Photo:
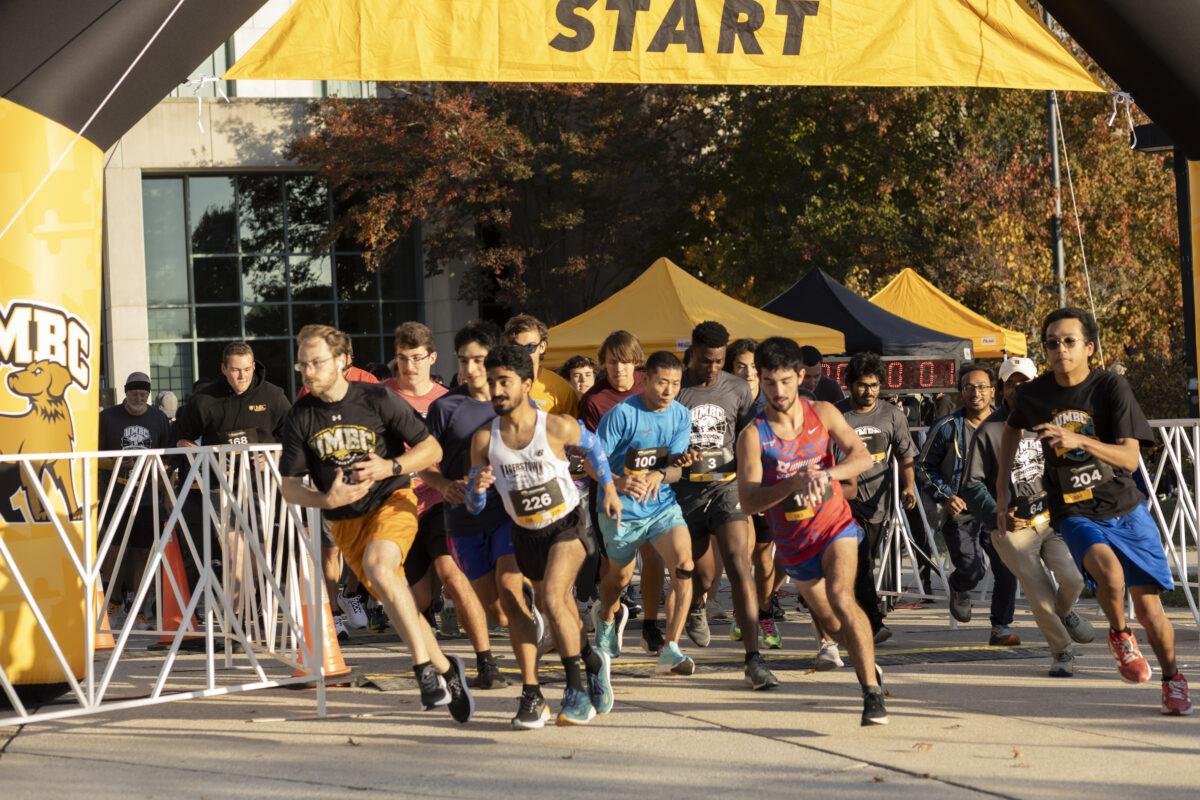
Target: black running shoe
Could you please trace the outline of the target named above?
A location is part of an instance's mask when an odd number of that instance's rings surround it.
[[[635,599],[627,589],[625,593],[620,596],[620,602],[628,611],[628,615],[629,619],[636,619],[644,610],[642,605],[639,600]]]
[[[509,685],[507,678],[502,674],[494,657],[489,657],[479,665],[477,671],[477,679],[476,686],[483,690],[489,690],[502,688]]]
[[[761,654],[755,654],[745,666],[745,681],[753,690],[762,690],[777,687],[780,683],[767,666]]]
[[[543,697],[539,694],[528,694],[523,692],[520,698],[520,704],[516,715],[511,719],[511,727],[515,730],[529,730],[543,728],[546,722],[550,719],[551,715]]]
[[[377,604],[367,606],[368,628],[373,633],[382,633],[386,631],[389,624],[389,621],[385,610],[382,605]]]
[[[437,707],[449,704],[451,700],[451,695],[448,689],[446,680],[438,673],[431,663],[427,663],[421,669],[417,675],[418,684],[420,689],[422,708],[427,711]]]
[[[863,709],[861,721],[861,726],[882,725],[889,723],[888,717],[884,702],[882,691],[873,691],[869,690],[864,691],[863,700]]]
[[[656,655],[660,654],[665,646],[665,638],[662,632],[656,624],[644,624],[642,628],[642,645],[645,652],[652,655]]]
[[[451,655],[447,657],[450,663],[450,668],[443,676],[450,698],[448,705],[451,717],[460,723],[465,723],[469,721],[474,712],[475,704],[474,699],[467,684],[464,665],[460,657]]]
[[[774,620],[781,621],[785,619],[786,615],[780,603],[778,591],[771,594],[768,602],[767,609],[771,614]]]

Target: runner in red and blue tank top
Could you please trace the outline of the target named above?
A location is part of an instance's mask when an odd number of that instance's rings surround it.
[[[746,514],[764,512],[776,543],[783,568],[795,581],[812,614],[825,633],[848,650],[864,693],[863,725],[885,724],[887,720],[869,621],[855,599],[853,587],[857,566],[858,538],[862,531],[854,521],[838,482],[854,479],[873,464],[870,452],[832,403],[800,401],[797,393],[805,371],[799,345],[788,339],[773,337],[763,341],[755,351],[755,363],[768,405],[738,438],[738,489],[741,508]],[[839,463],[833,463],[829,439],[847,456]]]

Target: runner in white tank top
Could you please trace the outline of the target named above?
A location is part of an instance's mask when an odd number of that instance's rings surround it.
[[[578,506],[579,493],[569,472],[569,464],[562,453],[553,451],[546,435],[546,411],[536,410],[536,422],[533,436],[528,445],[518,450],[510,449],[504,442],[500,430],[501,416],[492,421],[488,459],[495,475],[495,485],[507,512],[518,525],[528,530],[540,530],[563,518]]]
[[[506,345],[491,349],[484,360],[496,421],[475,431],[471,447],[471,468],[464,502],[467,512],[479,515],[487,505],[487,489],[494,484],[513,523],[511,530],[513,552],[520,570],[534,585],[537,606],[549,621],[566,674],[567,685],[557,722],[561,725],[583,724],[611,709],[613,701],[608,656],[580,639],[581,623],[573,596],[574,581],[585,559],[596,547],[585,507],[572,480],[563,450],[576,444],[583,449],[604,495],[603,511],[619,522],[622,508],[604,452],[597,437],[571,416],[541,412],[528,401],[534,375],[532,360],[524,347]],[[523,687],[522,700],[544,709],[539,688],[534,684]]]

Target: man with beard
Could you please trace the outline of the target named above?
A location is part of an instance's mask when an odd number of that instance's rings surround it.
[[[860,531],[838,482],[856,477],[872,465],[870,453],[836,408],[827,402],[800,400],[798,395],[805,369],[798,344],[782,337],[770,337],[755,350],[755,363],[768,405],[738,437],[738,490],[743,509],[750,513],[765,511],[783,568],[794,581],[823,632],[849,650],[863,694],[862,726],[888,723],[869,622],[853,595]],[[847,455],[834,465],[831,443]]]
[[[417,504],[409,475],[438,461],[442,450],[410,407],[393,392],[382,385],[347,381],[349,336],[329,326],[313,325],[304,327],[298,341],[296,368],[310,394],[299,399],[286,418],[280,468],[283,499],[296,505],[323,509],[332,523],[332,536],[348,565],[384,607],[410,651],[424,709],[447,705],[454,720],[464,724],[473,714],[474,702],[466,683],[462,660],[443,655],[429,625],[417,610],[404,576],[403,561],[417,534]],[[306,474],[313,484],[305,485]]]
[[[533,583],[539,607],[545,608],[566,675],[567,686],[557,721],[559,725],[579,725],[611,710],[613,701],[607,653],[593,649],[581,636],[582,624],[572,594],[573,584],[587,553],[595,547],[586,512],[570,474],[564,447],[578,445],[583,449],[604,494],[603,512],[620,523],[621,505],[600,441],[570,416],[548,414],[529,403],[529,393],[534,381],[534,366],[527,350],[519,345],[504,345],[490,350],[484,363],[496,420],[476,432],[471,443],[471,468],[465,501],[468,512],[481,513],[487,503],[487,490],[494,484],[508,516],[513,520],[511,535],[514,554],[522,573]]]

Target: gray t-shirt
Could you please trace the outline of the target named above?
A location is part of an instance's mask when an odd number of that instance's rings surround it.
[[[677,401],[689,410],[692,422],[690,448],[701,452],[702,458],[700,462],[685,470],[681,481],[674,487],[680,503],[686,509],[701,498],[720,491],[736,491],[736,439],[741,430],[753,421],[755,399],[746,381],[723,370],[710,386],[689,385],[686,371]]]
[[[885,518],[888,510],[887,497],[891,489],[891,458],[903,459],[916,457],[918,452],[910,434],[906,415],[899,408],[884,400],[878,400],[872,410],[865,412],[853,410],[849,398],[835,404],[864,443],[874,459],[872,466],[858,477],[858,488],[854,510],[865,523],[881,523]],[[845,456],[839,450],[837,457],[839,461]]]
[[[978,429],[964,468],[962,496],[977,518],[991,526],[996,516],[995,501],[995,489],[999,475],[999,455],[1001,438],[1009,415],[1008,410],[1002,408],[993,413]],[[1044,480],[1044,457],[1041,444],[1032,431],[1022,431],[1011,472],[1010,496],[1017,518],[1032,519],[1049,509]],[[982,487],[985,493],[981,493],[977,487]]]

